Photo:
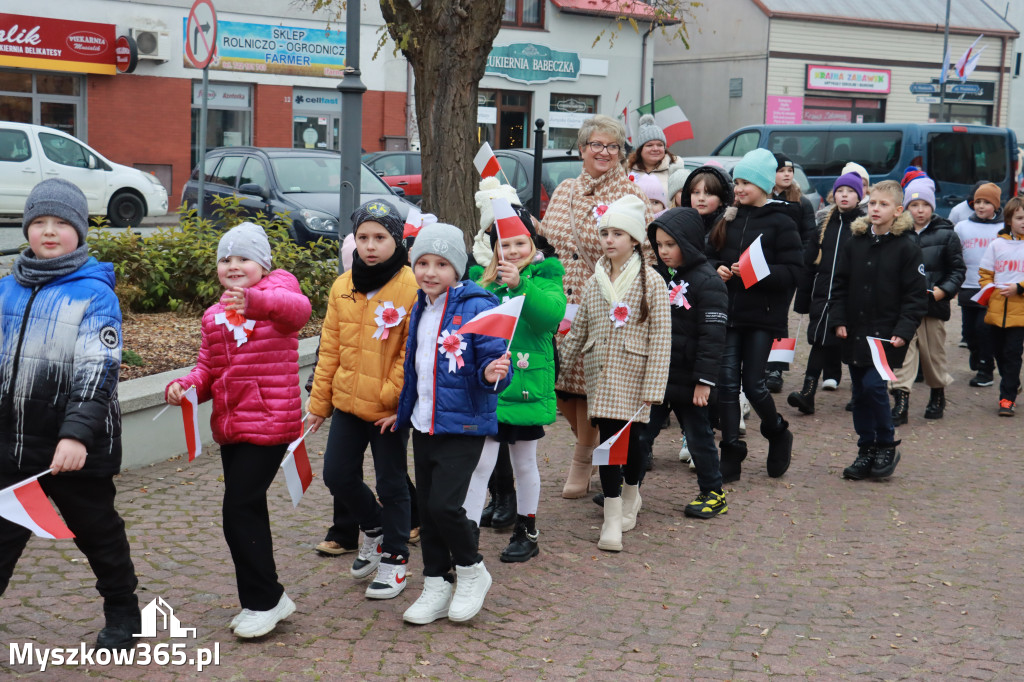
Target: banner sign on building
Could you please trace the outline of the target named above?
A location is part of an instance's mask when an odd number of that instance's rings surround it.
[[[344,31],[290,27],[227,21],[218,21],[216,54],[208,67],[212,70],[336,78],[342,77],[345,64],[346,35]],[[194,68],[186,57],[182,60],[186,67]],[[183,18],[183,32],[187,20]]]
[[[891,70],[837,67],[826,65],[807,64],[806,77],[806,90],[817,90],[877,94],[886,94],[890,92]]]
[[[0,66],[112,75],[116,73],[115,44],[115,25],[0,13]]]
[[[804,98],[797,96],[779,96],[771,95],[766,97],[766,109],[765,124],[771,124],[782,125],[799,124],[803,122],[804,114]]]
[[[494,47],[487,59],[485,75],[500,76],[512,81],[527,84],[545,83],[554,80],[562,80],[577,81],[581,71],[581,61],[577,53],[553,50],[543,45],[525,43]]]

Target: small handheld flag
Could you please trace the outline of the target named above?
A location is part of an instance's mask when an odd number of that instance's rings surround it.
[[[761,243],[761,235],[760,234],[740,257],[739,263],[740,267],[740,275],[745,288],[749,288],[771,274],[771,272],[764,255]]]
[[[188,461],[192,462],[202,451],[202,447],[198,417],[198,408],[199,402],[196,387],[192,386],[182,395],[181,402],[183,425],[188,453]]]
[[[473,333],[503,338],[511,341],[525,301],[525,296],[517,296],[493,308],[483,311],[467,322],[459,330],[459,334],[463,335]]]
[[[867,337],[874,366],[883,379],[895,382],[897,378],[891,369],[888,363],[883,343],[891,343],[890,339],[883,339],[876,337]]]
[[[416,208],[410,208],[404,224],[403,238],[416,237],[424,225],[423,214]]]
[[[309,429],[296,440],[289,444],[285,457],[280,466],[284,470],[287,487],[293,503],[293,507],[297,507],[313,478],[311,467],[305,446],[304,439]]]
[[[980,289],[978,293],[973,296],[969,299],[983,306],[987,306],[992,295],[995,290],[996,286],[994,283],[989,283]]]
[[[774,340],[767,362],[793,363],[795,356],[795,352],[796,338],[780,338]]]
[[[531,237],[528,229],[515,211],[507,198],[499,197],[490,199],[495,219],[495,227],[498,231],[496,236],[499,242],[503,239],[509,239],[520,236]]]
[[[567,304],[564,316],[558,327],[558,333],[564,335],[568,333],[571,327],[571,324],[579,308],[579,304]]]
[[[482,178],[495,176],[502,170],[488,142],[484,142],[474,158],[474,164]]]
[[[51,473],[49,469],[44,472],[8,487],[0,491],[0,517],[29,529],[35,536],[51,539],[71,539],[75,537],[55,511],[38,481],[41,476]]]
[[[591,463],[596,466],[607,465],[626,465],[628,457],[628,447],[630,430],[633,421],[647,405],[642,405],[620,431],[594,449]]]

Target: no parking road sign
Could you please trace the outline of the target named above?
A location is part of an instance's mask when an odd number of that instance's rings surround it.
[[[189,12],[185,38],[185,53],[190,62],[198,69],[205,69],[209,64],[215,51],[217,32],[217,22],[216,13],[211,0],[196,0]]]

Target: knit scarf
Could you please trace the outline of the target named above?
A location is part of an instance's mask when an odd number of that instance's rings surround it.
[[[83,266],[90,258],[87,244],[83,244],[75,250],[55,258],[45,259],[38,259],[30,247],[20,254],[13,265],[12,274],[17,282],[27,288],[34,288],[74,272]]]
[[[641,258],[638,253],[634,252],[623,266],[617,279],[612,282],[602,263],[607,263],[609,268],[614,267],[606,257],[602,258],[595,270],[594,276],[600,288],[601,293],[608,303],[613,305],[624,300],[626,294],[639,273],[642,266]]]
[[[384,262],[371,266],[362,261],[357,251],[353,253],[352,277],[353,286],[356,291],[364,294],[381,289],[386,284],[407,264],[408,256],[406,250],[403,246],[398,246],[392,256]]]

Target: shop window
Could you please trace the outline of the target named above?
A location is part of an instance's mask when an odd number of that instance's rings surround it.
[[[505,9],[502,21],[504,26],[513,26],[529,28],[543,28],[544,22],[544,0],[505,0]]]
[[[237,176],[243,160],[243,156],[236,156],[231,155],[224,156],[211,182],[223,185],[230,187],[234,187]]]
[[[78,96],[81,79],[77,76],[62,74],[41,74],[37,76],[37,92],[47,94],[51,94],[73,96]]]
[[[0,91],[9,92],[32,93],[33,76],[31,73],[23,71],[0,71]]]
[[[478,138],[480,142],[488,142],[494,148],[499,149],[525,148],[529,143],[529,121],[532,94],[528,92],[511,91],[479,90],[478,95]]]
[[[928,159],[926,173],[938,182],[948,182],[964,184],[970,184],[982,179],[998,183],[1005,180],[1008,172],[1005,136],[970,133],[950,132],[928,134]]]
[[[574,149],[577,142],[578,132],[585,120],[593,116],[597,110],[597,97],[576,94],[554,93],[550,95],[550,102],[548,116],[548,135],[547,148],[552,149]]]
[[[268,178],[265,167],[260,159],[250,157],[246,162],[239,180],[239,186],[246,184],[255,184],[265,189],[269,188]]]
[[[84,81],[82,76],[74,74],[22,71],[0,69],[0,120],[41,125],[54,128],[85,139],[83,132],[79,127],[80,120],[79,113],[84,110]]]
[[[14,162],[18,163],[23,162],[31,158],[31,150],[27,135],[23,132],[19,130],[0,130],[0,162]]]
[[[47,133],[40,133],[39,138],[44,154],[49,160],[61,165],[79,168],[89,168],[89,159],[91,155],[84,147],[64,137]]]
[[[862,123],[885,122],[885,100],[877,99],[857,99],[846,97],[804,97],[803,121],[814,123]]]

